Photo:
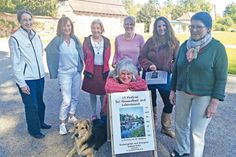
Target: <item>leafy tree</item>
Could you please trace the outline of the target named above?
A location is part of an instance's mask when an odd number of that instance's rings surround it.
[[[209,0],[179,0],[177,4],[175,5],[174,5],[172,0],[167,0],[167,3],[165,3],[164,7],[167,11],[167,13],[170,13],[172,19],[176,19],[183,15],[184,13],[191,12],[196,12],[201,10],[204,11],[210,12],[212,8],[210,3]]]
[[[160,13],[160,12],[157,5],[156,6],[156,1],[152,0],[150,0],[150,1],[142,6],[140,10],[137,14],[137,22],[141,22],[145,23],[145,32],[149,32],[149,28],[152,18],[156,18]]]
[[[0,3],[0,11],[4,12],[15,13],[19,10],[25,9],[30,11],[35,15],[42,15],[55,16],[57,11],[57,7],[56,6],[58,1],[56,0],[1,0],[4,1]]]
[[[2,0],[2,2],[0,4],[0,11],[2,12],[6,12],[13,13],[15,9],[15,6],[12,2],[12,0]]]
[[[140,5],[138,4],[134,4],[133,0],[122,0],[122,2],[124,5],[125,9],[129,15],[134,16],[136,16],[138,11],[140,10]]]
[[[228,16],[232,19],[235,24],[236,24],[236,3],[232,3],[227,6],[226,7],[224,13],[224,17]]]

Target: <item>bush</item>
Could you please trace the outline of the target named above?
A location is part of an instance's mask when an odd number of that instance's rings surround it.
[[[213,30],[216,31],[227,31],[228,29],[228,27],[224,25],[219,23],[215,23],[213,26]]]

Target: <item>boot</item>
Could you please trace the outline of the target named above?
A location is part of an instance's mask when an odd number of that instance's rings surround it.
[[[157,118],[158,118],[157,114],[158,110],[157,112],[157,107],[155,107],[157,106],[153,107],[153,113],[155,126],[157,123]]]
[[[161,119],[161,123],[162,127],[161,129],[161,133],[165,134],[170,137],[173,138],[175,138],[175,132],[171,130],[171,113],[166,113],[162,112]]]

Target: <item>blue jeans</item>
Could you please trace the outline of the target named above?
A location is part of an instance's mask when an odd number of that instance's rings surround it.
[[[40,133],[41,124],[44,123],[45,109],[45,105],[43,101],[44,83],[44,78],[40,78],[42,79],[32,80],[26,80],[26,84],[29,86],[30,90],[30,95],[24,94],[21,90],[19,86],[17,85],[21,95],[22,100],[24,104],[25,110],[26,120],[28,131],[31,135],[35,135]]]

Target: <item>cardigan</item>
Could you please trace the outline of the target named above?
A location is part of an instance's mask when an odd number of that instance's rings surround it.
[[[50,78],[52,79],[56,79],[58,74],[59,62],[59,48],[63,42],[64,41],[63,37],[59,36],[55,36],[47,46],[45,49],[46,53],[48,69],[49,69]],[[76,45],[76,49],[78,52],[78,63],[77,70],[78,72],[82,72],[83,68],[83,58],[84,58],[81,44],[78,38],[74,35],[71,38],[73,39]]]
[[[87,37],[85,37],[83,44],[84,59],[85,65],[84,75],[89,78],[92,78],[94,73],[94,58],[95,54],[93,48],[90,38],[91,38],[91,35]],[[107,38],[103,36],[102,37],[104,41],[103,59],[103,78],[107,78],[108,75],[110,70],[109,65],[109,61],[111,53],[110,40]]]
[[[227,76],[228,62],[226,51],[224,45],[219,41],[213,38],[211,42],[204,47],[199,51],[197,59],[195,59],[190,62],[187,61],[186,56],[187,49],[186,44],[187,40],[180,46],[179,52],[173,71],[171,86],[171,89],[174,91],[178,90],[184,92],[201,96],[210,96],[213,98],[220,99],[218,100],[223,101],[225,96],[225,89],[227,80]]]

